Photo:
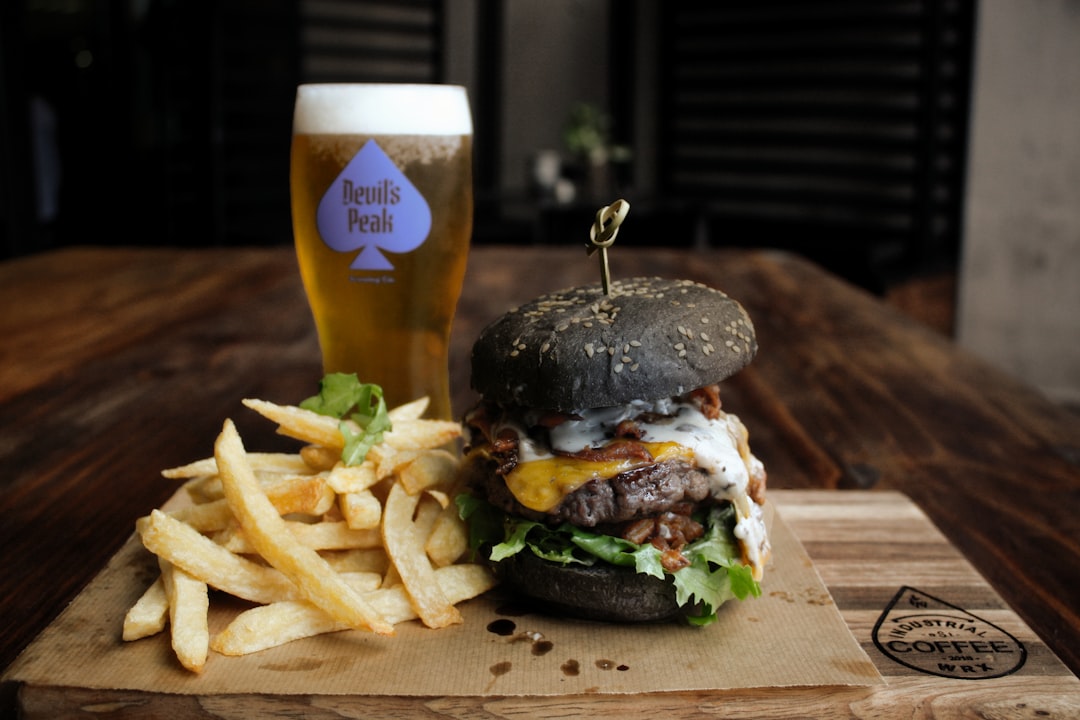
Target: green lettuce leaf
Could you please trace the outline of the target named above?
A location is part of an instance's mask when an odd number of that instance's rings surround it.
[[[383,433],[392,429],[392,425],[381,387],[374,384],[360,383],[356,374],[330,373],[321,380],[319,394],[306,399],[300,403],[300,407],[320,414],[354,421],[360,430],[355,429],[344,421],[338,425],[346,442],[342,454],[342,461],[347,465],[357,465],[363,462],[368,451],[382,440]]]
[[[673,583],[679,605],[695,609],[686,616],[691,624],[704,625],[716,620],[716,611],[728,600],[761,596],[760,586],[753,578],[751,569],[742,564],[741,552],[733,533],[735,522],[734,508],[730,504],[714,507],[699,519],[707,529],[703,537],[685,547],[682,551],[691,564],[671,574],[661,564],[662,553],[650,544],[639,545],[623,539],[589,532],[566,524],[554,527],[508,515],[485,501],[466,493],[456,497],[459,514],[470,528],[470,545],[475,553],[485,547],[490,548],[489,559],[497,562],[527,549],[540,557],[553,562],[591,564],[602,561],[621,566],[633,566],[636,572],[660,578],[667,577]]]

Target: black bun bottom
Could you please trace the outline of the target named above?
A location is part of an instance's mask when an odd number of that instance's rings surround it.
[[[592,566],[564,565],[543,560],[531,552],[523,551],[494,565],[495,572],[507,589],[519,596],[531,600],[536,609],[546,614],[610,622],[634,623],[665,621],[677,617],[681,611],[676,599],[673,585],[661,579],[637,573],[632,570],[601,562]]]

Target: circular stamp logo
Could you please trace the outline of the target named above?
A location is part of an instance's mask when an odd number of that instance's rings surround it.
[[[1022,643],[1003,629],[963,609],[905,585],[898,591],[873,627],[873,643],[886,656],[904,666],[939,677],[962,679],[990,679],[1012,674],[1021,668],[1026,660],[1027,651]]]

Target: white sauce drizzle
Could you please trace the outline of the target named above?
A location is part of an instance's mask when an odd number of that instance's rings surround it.
[[[650,412],[657,416],[653,422],[637,421],[645,442],[676,442],[692,450],[698,467],[708,474],[712,497],[731,501],[736,511],[737,523],[734,531],[756,576],[760,578],[770,550],[762,508],[749,497],[748,489],[751,473],[762,469],[760,460],[751,453],[745,461],[737,447],[744,427],[738,417],[721,411],[717,420],[710,420],[693,404],[668,398],[652,402],[636,401],[624,406],[588,409],[574,412],[580,419],[567,420],[549,431],[552,448],[570,453],[603,446],[612,438],[619,423]],[[519,461],[524,462],[551,457],[551,452],[530,439],[522,426],[517,423],[503,420],[502,426],[514,427],[519,437]]]

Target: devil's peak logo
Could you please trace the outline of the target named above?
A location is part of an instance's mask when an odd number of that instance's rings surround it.
[[[341,171],[321,199],[317,210],[316,223],[321,238],[327,246],[338,252],[360,251],[350,266],[355,270],[389,271],[395,268],[379,250],[401,253],[413,251],[426,241],[433,219],[427,201],[374,140],[369,140]]]
[[[964,679],[989,679],[1011,674],[1020,669],[1026,660],[1026,649],[1017,639],[1001,628],[963,609],[905,585],[894,597],[873,628],[873,641],[880,651],[893,660],[912,669],[942,677]]]

